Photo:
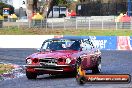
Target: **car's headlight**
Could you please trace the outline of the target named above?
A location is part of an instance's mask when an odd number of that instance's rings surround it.
[[[69,58],[66,59],[66,64],[67,64],[71,63],[71,59]]]
[[[32,64],[32,60],[31,59],[27,59],[27,64]]]

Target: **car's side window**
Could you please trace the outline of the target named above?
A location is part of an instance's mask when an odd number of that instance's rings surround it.
[[[85,50],[83,51],[87,50],[91,50],[93,47],[92,43],[90,41],[86,40],[82,42],[81,47],[82,45],[82,50]]]
[[[70,49],[75,50],[80,50],[80,42],[79,41],[75,41],[70,47]]]
[[[89,45],[93,46],[93,43],[89,40],[84,41],[88,44],[91,44]]]
[[[89,40],[87,40],[86,43],[90,45],[91,45],[92,48],[94,48],[94,47],[93,43]]]
[[[44,50],[48,49],[49,47],[49,42],[44,42],[41,48]]]

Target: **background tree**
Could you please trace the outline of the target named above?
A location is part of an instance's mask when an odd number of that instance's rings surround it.
[[[13,14],[14,12],[14,7],[10,5],[0,2],[0,14],[3,15],[3,8],[10,8],[9,13],[9,14]]]

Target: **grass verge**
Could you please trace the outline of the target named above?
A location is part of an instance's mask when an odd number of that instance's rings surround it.
[[[79,35],[92,36],[96,36],[94,35],[99,36],[132,36],[132,30],[128,29],[121,29],[117,30],[111,29],[103,29],[105,30],[99,29],[90,29],[92,30],[84,29],[65,29],[67,30],[61,29],[53,29],[37,28],[29,28],[31,29],[27,28],[19,28],[21,29],[15,28],[6,28],[8,29],[3,28],[5,29],[0,29],[0,35]]]
[[[12,65],[8,64],[0,64],[0,74],[2,74],[12,70],[14,67]]]

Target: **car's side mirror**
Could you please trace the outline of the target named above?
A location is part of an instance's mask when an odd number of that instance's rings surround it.
[[[39,48],[36,50],[39,52],[41,52],[41,49]]]

